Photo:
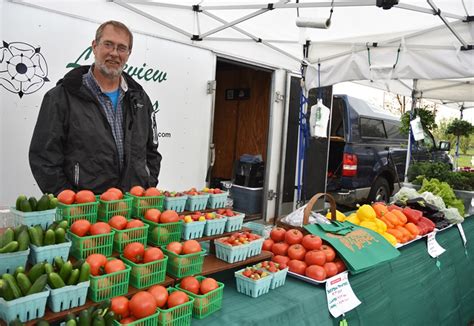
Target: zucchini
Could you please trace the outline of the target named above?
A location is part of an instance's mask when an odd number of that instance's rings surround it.
[[[45,273],[38,278],[36,280],[32,285],[30,289],[27,294],[28,295],[29,295],[41,292],[43,291],[48,279],[48,277]]]
[[[57,273],[53,272],[53,273],[48,274],[48,284],[54,289],[62,288],[62,287],[66,286],[65,282],[63,280]]]
[[[9,287],[12,291],[14,299],[16,299],[22,297],[23,295],[20,289],[17,284],[15,279],[12,274],[5,273],[2,275],[2,279],[7,283]]]
[[[31,287],[32,285],[32,284],[28,278],[24,273],[18,273],[17,277],[16,275],[16,280],[19,287],[23,295],[26,295]]]
[[[43,262],[39,262],[32,267],[27,274],[31,282],[34,283],[39,277],[45,273],[45,263]]]

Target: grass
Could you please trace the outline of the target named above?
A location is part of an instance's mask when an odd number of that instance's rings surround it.
[[[474,156],[474,149],[469,149],[466,155],[464,155],[460,149],[459,153],[460,153],[458,160],[458,167],[472,167],[474,166],[471,161],[473,156]],[[452,156],[454,160],[455,158],[455,148],[451,150],[450,153]]]

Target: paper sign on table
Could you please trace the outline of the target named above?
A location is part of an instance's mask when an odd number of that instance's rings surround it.
[[[458,223],[457,226],[460,233],[461,237],[463,241],[464,246],[466,247],[467,240],[462,226],[461,223]]]
[[[437,232],[432,232],[428,234],[427,239],[427,243],[428,251],[429,255],[433,258],[435,258],[439,256],[445,252],[446,250],[440,246],[435,237],[436,233]]]
[[[348,271],[337,275],[327,279],[326,284],[326,292],[327,296],[328,308],[332,316],[336,318],[355,308],[356,307],[361,304],[360,300],[357,298],[352,289],[348,279]]]

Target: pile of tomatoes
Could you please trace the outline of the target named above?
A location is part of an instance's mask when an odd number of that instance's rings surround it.
[[[123,257],[132,262],[136,264],[148,263],[155,261],[162,260],[164,257],[162,250],[156,247],[149,247],[145,249],[145,246],[141,243],[137,242],[133,242],[125,246],[123,253]]]
[[[262,249],[273,252],[272,261],[278,263],[280,269],[288,267],[290,271],[319,281],[323,281],[327,278],[331,277],[345,270],[346,266],[342,260],[336,256],[335,250],[329,245],[324,243],[320,237],[311,234],[305,235],[300,231],[296,229],[286,230],[278,227],[273,229],[270,234],[270,238],[265,240]]]
[[[144,219],[155,223],[164,223],[162,224],[171,223],[175,223],[179,221],[180,217],[175,210],[166,210],[162,212],[156,208],[146,209],[144,216]]]
[[[166,249],[170,252],[172,252],[177,255],[184,255],[198,253],[202,251],[202,248],[199,242],[195,240],[188,240],[181,243],[176,241],[170,243],[166,245]]]
[[[106,256],[101,254],[91,254],[86,258],[86,262],[90,265],[90,274],[94,276],[98,276],[106,274],[109,274],[125,270],[126,268],[125,264],[119,259],[112,258],[108,260]],[[106,286],[100,284],[99,283],[99,288]],[[107,281],[104,279],[100,281]]]
[[[203,295],[208,293],[218,288],[219,286],[216,280],[212,278],[205,278],[200,281],[194,276],[187,276],[182,279],[179,285],[179,288],[190,292],[197,295]]]
[[[87,220],[81,219],[76,221],[71,225],[70,230],[71,232],[80,237],[91,235],[95,235],[106,234],[111,233],[111,226],[104,222],[99,222],[92,224]]]

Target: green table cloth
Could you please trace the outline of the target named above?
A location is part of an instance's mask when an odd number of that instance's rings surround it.
[[[439,257],[440,269],[436,266],[436,259],[431,258],[427,252],[426,238],[419,240],[400,249],[401,254],[397,259],[373,269],[356,275],[350,275],[349,279],[356,295],[363,303],[345,315],[349,325],[404,325],[468,325],[469,321],[474,320],[474,216],[464,221],[463,226],[468,242],[465,251],[457,226],[440,232],[436,236],[438,243],[447,250]],[[192,325],[249,325],[338,325],[340,321],[333,318],[328,312],[324,285],[317,286],[287,276],[285,285],[257,298],[251,298],[236,291],[233,273],[228,272],[213,275],[217,280],[224,281],[225,285],[222,310],[202,320],[193,319]]]

